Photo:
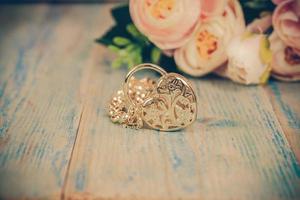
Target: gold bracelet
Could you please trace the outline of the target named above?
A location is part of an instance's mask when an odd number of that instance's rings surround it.
[[[109,116],[114,123],[119,123],[127,127],[139,129],[144,127],[164,131],[175,131],[186,127],[195,121],[197,114],[197,105],[196,96],[192,87],[186,78],[176,73],[168,73],[163,69],[155,64],[145,63],[136,66],[127,74],[123,88],[116,93],[111,100],[109,106]],[[156,83],[156,81],[147,77],[142,79],[136,79],[133,75],[137,72],[145,69],[151,69],[161,74],[161,76]]]

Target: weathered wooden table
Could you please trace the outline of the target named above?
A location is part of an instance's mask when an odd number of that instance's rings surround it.
[[[109,65],[113,55],[103,47],[94,43],[94,39],[106,31],[112,22],[109,12],[110,5],[68,5],[62,6],[31,5],[27,6],[1,6],[0,13],[0,199],[164,199],[300,199],[300,83],[283,83],[272,80],[267,86],[250,87],[242,86],[220,78],[212,77],[192,80],[197,87],[199,107],[197,122],[182,132],[170,132],[166,133],[149,130],[137,130],[126,129],[111,123],[106,114],[106,104],[112,92],[119,88],[126,74],[126,70],[112,70]]]

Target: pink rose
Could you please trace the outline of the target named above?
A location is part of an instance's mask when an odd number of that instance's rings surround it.
[[[236,0],[229,0],[225,8],[221,14],[213,17],[209,17],[207,20],[203,21],[191,39],[182,47],[176,50],[174,55],[175,61],[178,67],[184,72],[193,76],[201,76],[206,74],[212,71],[222,64],[227,61],[226,48],[232,38],[242,33],[245,29],[245,25],[244,18],[239,2]]]
[[[202,12],[201,10],[202,17],[207,18],[205,17],[210,17],[215,16],[221,14],[224,10],[228,2],[228,0],[201,0],[201,4]]]
[[[163,50],[167,50],[174,49],[180,47],[186,43],[195,30],[200,18],[201,10],[201,0],[134,0],[130,0],[129,4],[131,17],[134,23],[139,30],[145,35],[156,45]]]
[[[286,45],[283,40],[279,37],[277,33],[274,31],[270,37],[271,46],[271,50],[273,53],[273,57],[271,65],[272,65],[272,75],[276,78],[287,81],[295,81],[300,80],[300,50],[298,50],[292,47]]]
[[[300,0],[285,0],[287,1],[282,1],[276,8],[273,15],[273,23],[274,29],[281,40],[283,41],[285,45],[290,46],[290,47],[300,49]]]

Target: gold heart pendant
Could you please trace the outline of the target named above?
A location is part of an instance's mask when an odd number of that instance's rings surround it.
[[[196,119],[197,111],[196,97],[191,86],[186,79],[182,76],[178,74],[174,73],[168,73],[160,78],[157,84],[156,88],[151,95],[151,97],[145,100],[142,106],[142,118],[145,123],[151,128],[165,131],[171,131],[178,130],[184,128],[192,123]]]
[[[197,105],[196,96],[192,87],[188,80],[184,77],[176,73],[168,73],[157,65],[146,63],[135,67],[127,74],[123,90],[119,91],[117,96],[111,100],[109,114],[113,122],[118,122],[128,127],[138,128],[145,127],[163,131],[173,131],[185,128],[186,127],[194,122],[197,116]],[[134,73],[144,69],[150,69],[156,71],[162,75],[157,82],[148,78],[140,80],[136,80],[133,76]]]

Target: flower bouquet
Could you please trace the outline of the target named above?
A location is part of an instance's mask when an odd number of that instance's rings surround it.
[[[286,81],[295,81],[300,80],[300,0],[192,0],[130,0],[128,4],[112,9],[112,14],[116,23],[108,32],[96,41],[107,46],[118,55],[111,65],[116,68],[123,66],[131,67],[142,62],[152,62],[168,68],[173,71],[177,70],[195,77],[200,77],[212,73],[228,78],[235,82],[246,84],[261,84],[266,83],[270,75],[278,79]]]

